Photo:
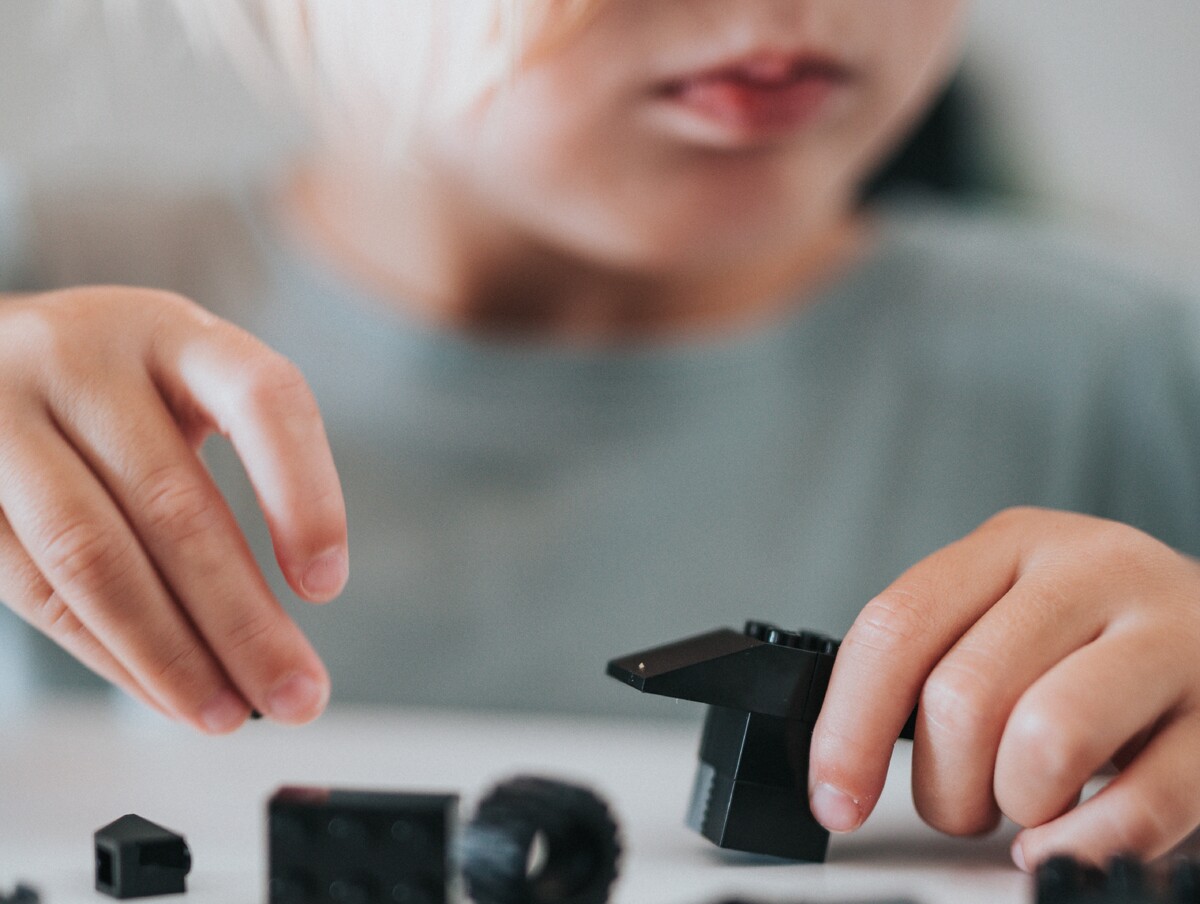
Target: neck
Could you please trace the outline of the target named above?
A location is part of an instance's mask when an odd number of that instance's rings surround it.
[[[868,225],[863,217],[848,210],[787,238],[787,242],[716,264],[706,262],[667,268],[623,268],[595,261],[530,236],[485,214],[427,178],[404,179],[385,189],[350,178],[343,167],[317,165],[298,170],[284,197],[285,217],[303,240],[347,277],[390,303],[437,325],[470,333],[595,343],[720,334],[750,328],[803,306],[853,264],[869,243]]]

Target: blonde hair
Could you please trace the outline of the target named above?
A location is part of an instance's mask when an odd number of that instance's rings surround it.
[[[298,102],[329,137],[346,136],[352,143],[369,130],[379,149],[392,158],[405,154],[418,123],[457,113],[581,28],[606,0],[177,0],[176,6],[192,34],[203,43],[226,50],[254,90],[274,102],[285,93]]]

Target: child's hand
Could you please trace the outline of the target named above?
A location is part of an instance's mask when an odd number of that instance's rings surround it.
[[[1018,508],[995,516],[974,532],[914,566],[864,608],[840,650],[811,748],[810,795],[817,818],[832,830],[851,830],[869,814],[882,788],[892,746],[909,712],[920,701],[913,757],[913,789],[917,810],[930,825],[951,834],[976,834],[994,828],[1002,812],[1024,828],[1013,846],[1014,861],[1028,870],[1058,851],[1097,861],[1122,850],[1152,858],[1172,847],[1200,823],[1200,565],[1131,527],[1090,517]],[[1095,798],[1075,807],[1083,784],[1111,762],[1122,770]]]
[[[232,515],[196,453],[203,438],[215,430],[231,439],[257,492],[283,572],[296,591],[313,602],[334,598],[347,578],[347,532],[341,490],[315,401],[296,367],[245,332],[168,293],[122,288],[86,288],[0,301],[0,599],[90,667],[151,706],[209,732],[233,731],[253,707],[281,722],[300,723],[318,716],[328,697],[328,676],[314,651],[269,590]]]

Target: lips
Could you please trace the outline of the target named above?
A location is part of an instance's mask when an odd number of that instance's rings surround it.
[[[657,96],[685,116],[697,121],[694,125],[705,130],[711,139],[735,143],[780,137],[795,132],[819,116],[833,95],[852,80],[849,68],[831,58],[813,54],[759,53],[665,82],[656,91]]]

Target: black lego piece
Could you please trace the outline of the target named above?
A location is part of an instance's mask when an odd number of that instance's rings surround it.
[[[810,631],[790,632],[765,622],[749,621],[742,632],[723,628],[609,661],[606,673],[642,692],[709,704],[699,751],[700,761],[686,822],[719,847],[803,861],[824,862],[830,834],[812,817],[807,798],[807,777],[812,731],[821,708],[840,641]],[[915,712],[899,736],[911,739],[915,721]]]
[[[467,892],[479,904],[604,904],[616,878],[620,851],[617,826],[605,802],[587,788],[542,778],[519,777],[498,785],[480,803],[475,816],[463,833],[460,855]]]
[[[457,837],[458,795],[283,788],[269,801],[269,902],[275,904],[442,904],[452,899],[450,883],[460,863],[469,894],[480,904],[603,904],[616,874],[619,851],[616,826],[604,802],[587,789],[542,778],[518,777],[496,786],[479,804],[478,814]]]
[[[36,889],[20,882],[9,895],[0,891],[0,904],[40,904],[40,896]]]
[[[823,902],[823,904],[918,904],[910,898],[887,898],[885,899],[858,899],[851,901]],[[725,899],[715,904],[765,904],[765,902],[756,902],[741,897]],[[794,901],[789,904],[807,904],[803,901]]]
[[[1200,904],[1200,861],[1193,858],[1179,858],[1168,864],[1153,869],[1132,856],[1113,857],[1104,869],[1085,864],[1070,856],[1062,855],[1049,858],[1035,870],[1035,904]]]
[[[449,868],[446,857],[456,818],[458,796],[453,794],[400,793],[285,787],[274,794],[268,804],[269,844],[268,896],[270,904],[374,904],[379,901],[400,904],[446,904]]]
[[[191,868],[191,854],[184,837],[134,814],[128,814],[94,832],[95,860],[95,887],[97,891],[122,899],[184,893],[186,889],[186,876]]]

